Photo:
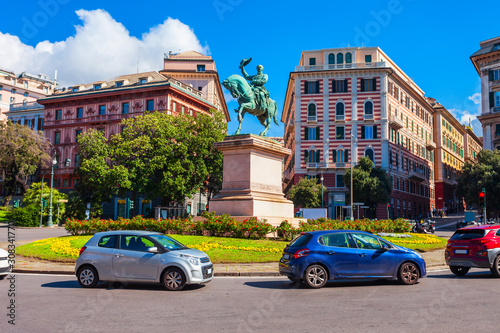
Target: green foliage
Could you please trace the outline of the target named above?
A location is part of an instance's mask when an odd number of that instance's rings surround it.
[[[385,170],[375,167],[372,161],[369,158],[365,157],[359,160],[358,164],[353,169],[353,184],[354,188],[353,197],[354,202],[361,202],[370,207],[372,211],[375,209],[377,204],[382,203],[388,203],[390,199],[390,195],[392,191],[392,185],[390,179]],[[348,197],[350,197],[351,170],[347,170],[344,176],[344,182],[348,190]]]
[[[28,188],[26,180],[29,176],[34,174],[38,168],[50,160],[48,153],[51,144],[41,131],[34,131],[26,126],[9,122],[4,123],[0,122],[0,169],[5,172],[4,188],[8,200],[14,193],[16,188],[20,188],[23,194]]]
[[[202,185],[206,187],[212,186],[215,192],[221,180],[222,154],[213,148],[213,143],[224,139],[226,126],[221,112],[214,111],[211,115],[200,114],[194,117],[187,115],[173,116],[160,112],[152,112],[141,116],[123,120],[121,124],[124,128],[123,132],[112,136],[108,142],[102,134],[96,131],[89,131],[80,135],[79,142],[82,163],[76,173],[80,178],[77,189],[84,200],[95,203],[109,200],[113,194],[122,195],[129,190],[134,195],[141,193],[149,199],[161,197],[164,203],[173,201],[184,202],[185,198],[194,195]]]
[[[37,208],[38,214],[38,219],[40,216],[40,209],[41,188],[42,182],[37,183],[33,183],[24,196],[22,204],[25,206],[33,206]],[[65,212],[66,207],[65,203],[60,203],[59,200],[63,200],[67,199],[67,195],[58,191],[57,189],[53,188],[52,198],[53,208],[53,212],[54,216],[57,214],[58,204],[59,202],[59,211],[61,217]],[[43,194],[42,198],[46,200],[47,204],[43,210],[43,216],[48,216],[50,207],[50,184],[44,183],[43,186]]]
[[[288,197],[294,203],[295,207],[310,208],[317,208],[321,206],[321,192],[322,185],[317,183],[317,179],[313,179],[301,178],[299,182],[291,187],[288,193]],[[326,189],[323,185],[323,193],[327,193]]]
[[[462,175],[458,180],[457,195],[464,197],[465,201],[468,206],[479,206],[479,194],[484,187],[486,191],[486,196],[487,214],[496,213],[500,212],[500,151],[481,150],[478,155],[478,160],[476,164],[466,162],[462,170]]]
[[[15,226],[30,227],[38,227],[40,220],[40,211],[38,206],[38,210],[35,205],[28,205],[28,206],[16,208],[12,209],[8,214],[7,217],[10,221],[14,221]]]

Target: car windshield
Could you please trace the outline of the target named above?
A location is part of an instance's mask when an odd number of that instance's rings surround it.
[[[186,249],[188,248],[179,242],[169,237],[162,235],[149,235],[149,237],[153,239],[159,243],[164,247],[169,250],[179,250]]]
[[[310,234],[304,234],[295,238],[289,245],[290,247],[294,247],[305,246],[309,241],[312,237],[312,235]]]
[[[479,229],[474,229],[470,230],[464,229],[462,230],[457,230],[450,239],[453,240],[464,240],[481,238],[485,236],[485,230]]]

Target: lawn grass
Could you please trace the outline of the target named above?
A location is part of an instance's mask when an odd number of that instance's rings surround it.
[[[8,222],[7,215],[8,211],[4,210],[0,210],[0,222]]]
[[[288,242],[284,241],[270,240],[266,239],[262,240],[258,240],[218,237],[173,235],[168,235],[191,248],[197,248],[207,253],[213,263],[253,263],[276,262],[280,259],[283,250]],[[16,248],[16,252],[23,256],[36,258],[60,262],[76,262],[80,249],[93,236],[88,235],[84,236],[66,236],[38,241],[20,246]],[[422,252],[445,248],[447,240],[431,235],[411,234],[412,238],[383,237],[392,243]]]

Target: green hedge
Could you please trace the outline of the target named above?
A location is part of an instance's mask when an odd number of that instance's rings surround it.
[[[196,222],[189,218],[185,219],[168,219],[156,220],[137,216],[131,219],[105,220],[100,219],[86,220],[71,219],[66,221],[65,227],[72,235],[83,234],[92,234],[98,232],[110,230],[145,230],[173,234],[219,236],[242,238],[262,238],[271,233],[282,239],[291,240],[299,233],[316,230],[335,230],[342,229],[359,230],[374,233],[384,232],[403,233],[411,231],[411,227],[404,219],[390,220],[369,220],[343,221],[324,219],[302,221],[297,229],[284,220],[279,227],[273,227],[264,220],[260,221],[252,217],[240,223],[227,215],[217,216],[213,213],[205,213],[205,220]]]
[[[35,205],[29,205],[25,207],[14,208],[7,213],[7,219],[14,222],[15,226],[30,227],[38,227],[40,220],[40,212]]]

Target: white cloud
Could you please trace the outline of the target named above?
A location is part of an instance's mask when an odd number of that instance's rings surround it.
[[[99,80],[108,79],[118,75],[136,73],[138,56],[140,51],[140,60],[139,71],[159,70],[163,68],[163,54],[169,51],[177,52],[181,51],[194,50],[205,54],[209,51],[207,46],[202,46],[191,28],[176,19],[168,18],[162,23],[153,27],[147,32],[142,34],[141,39],[131,36],[126,27],[113,19],[109,13],[101,9],[89,11],[81,9],[76,12],[83,24],[76,26],[76,33],[63,41],[55,42],[44,41],[39,43],[34,47],[22,43],[18,37],[0,32],[0,67],[13,70],[17,73],[24,71],[36,74],[43,73],[53,77],[55,68],[58,70],[58,80],[61,86],[83,83],[88,83]]]
[[[481,93],[476,93],[472,95],[467,98],[475,103],[473,104],[480,105],[481,101]]]
[[[460,124],[468,126],[470,124],[475,134],[479,136],[480,138],[482,135],[482,126],[476,116],[480,113],[475,114],[470,112],[466,110],[460,110],[452,108],[447,110],[458,120]]]

